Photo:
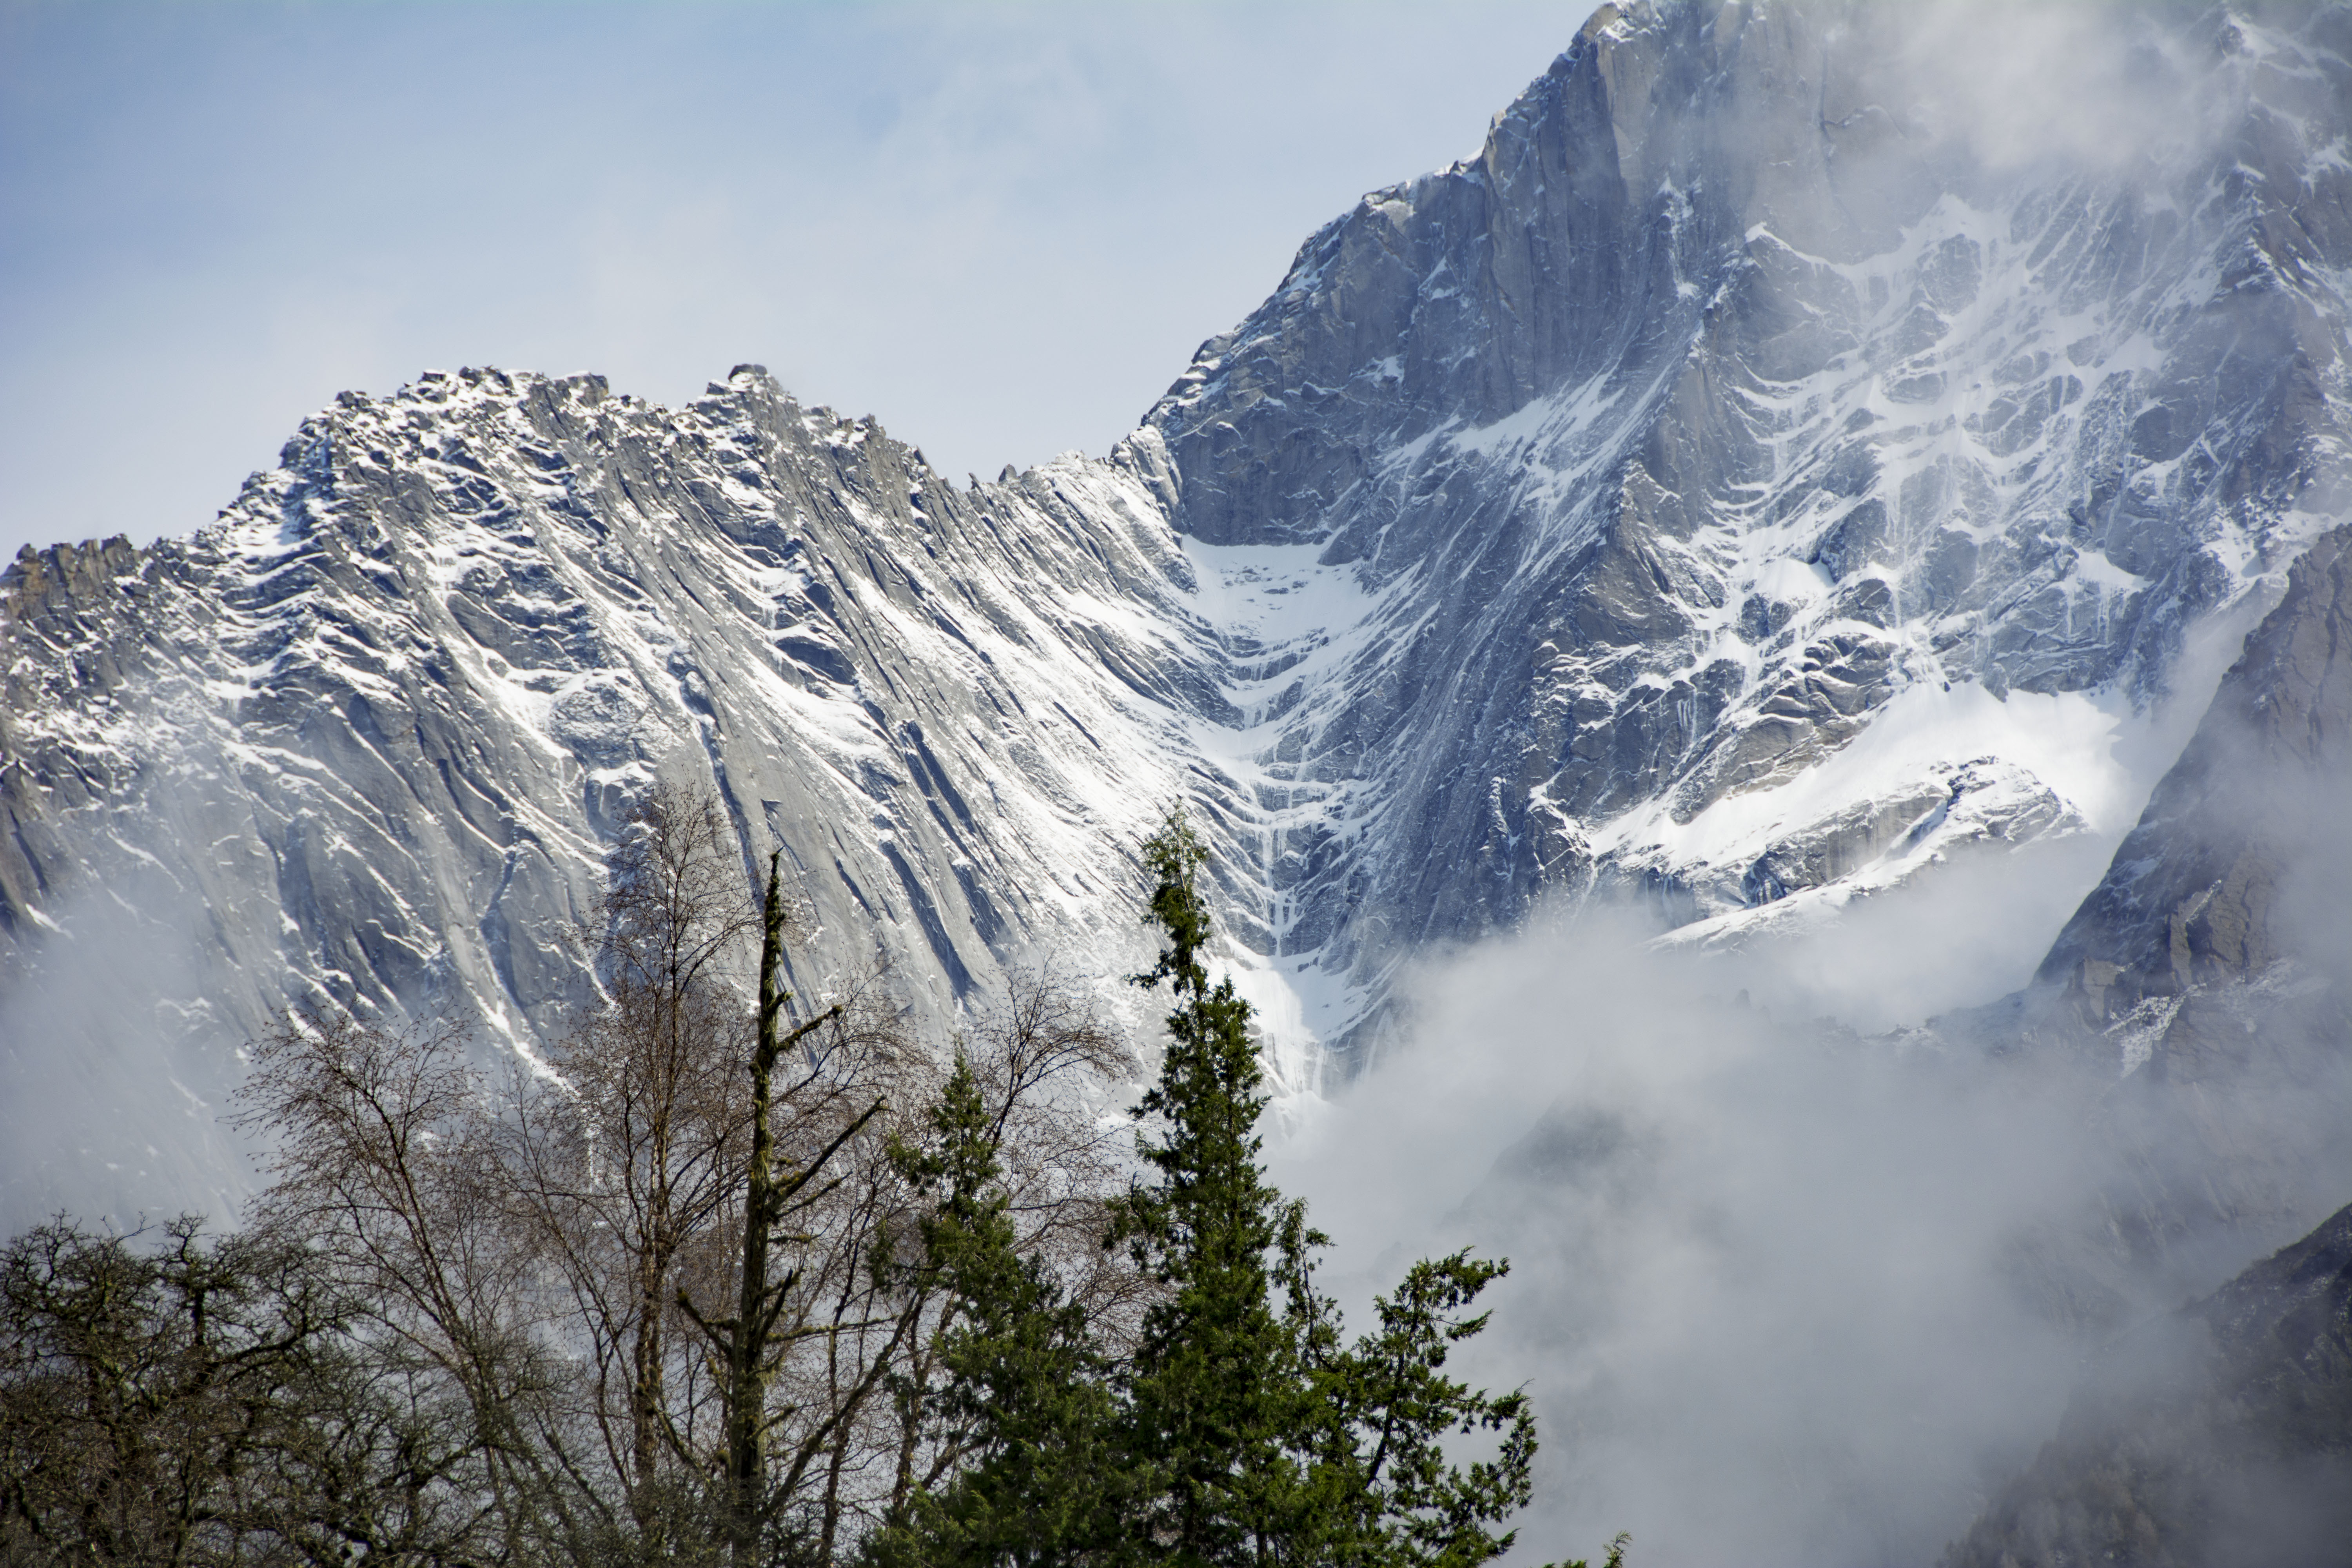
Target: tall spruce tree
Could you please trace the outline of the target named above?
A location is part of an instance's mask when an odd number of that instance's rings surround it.
[[[1115,1209],[1114,1233],[1166,1289],[1123,1375],[1120,1449],[1144,1500],[1132,1515],[1129,1544],[1147,1559],[1192,1564],[1329,1564],[1380,1568],[1474,1568],[1510,1550],[1516,1536],[1495,1528],[1529,1501],[1537,1434],[1525,1391],[1492,1395],[1444,1374],[1449,1350],[1486,1327],[1475,1301],[1508,1267],[1459,1254],[1415,1264],[1394,1293],[1377,1301],[1380,1329],[1347,1345],[1337,1308],[1316,1289],[1313,1260],[1328,1238],[1308,1226],[1303,1202],[1286,1198],[1265,1181],[1256,1125],[1267,1101],[1247,1005],[1227,979],[1210,984],[1205,956],[1213,931],[1202,885],[1208,852],[1180,810],[1144,847],[1155,880],[1146,917],[1165,937],[1159,963],[1138,984],[1171,984],[1176,1001],[1160,1079],[1137,1110],[1164,1130],[1138,1145],[1159,1181],[1137,1186]],[[1456,1466],[1445,1448],[1449,1437],[1487,1445],[1489,1457]]]
[[[964,1316],[941,1415],[957,1422],[972,1461],[872,1542],[883,1568],[1113,1568],[1167,1563],[1187,1568],[1475,1568],[1511,1549],[1515,1535],[1496,1528],[1529,1500],[1536,1434],[1525,1391],[1491,1395],[1444,1374],[1449,1351],[1486,1326],[1475,1300],[1507,1268],[1463,1254],[1417,1263],[1378,1307],[1379,1329],[1349,1343],[1337,1309],[1315,1287],[1314,1257],[1328,1242],[1265,1177],[1257,1124],[1267,1100],[1246,1004],[1228,980],[1210,982],[1206,847],[1179,812],[1143,847],[1154,881],[1147,918],[1164,937],[1160,960],[1138,984],[1173,984],[1159,1080],[1139,1105],[1139,1155],[1151,1174],[1113,1203],[1106,1245],[1126,1247],[1160,1289],[1131,1348],[1116,1354],[1066,1306],[1044,1269],[1014,1254],[989,1158],[981,1160],[969,1088],[951,1087],[935,1119],[942,1152],[926,1170],[943,1193],[926,1236],[929,1256],[948,1268]],[[1466,1439],[1486,1456],[1457,1464],[1447,1443]],[[1608,1568],[1622,1564],[1622,1537],[1609,1549]]]
[[[1323,1238],[1306,1229],[1303,1208],[1264,1181],[1257,1122],[1268,1100],[1249,1026],[1251,1009],[1227,978],[1212,984],[1206,968],[1212,925],[1202,884],[1208,852],[1183,816],[1173,813],[1144,849],[1155,882],[1147,913],[1166,939],[1155,969],[1134,979],[1147,989],[1170,981],[1174,997],[1160,1079],[1135,1112],[1160,1130],[1139,1139],[1139,1155],[1159,1176],[1114,1204],[1112,1236],[1162,1288],[1124,1373],[1120,1448],[1139,1488],[1133,1542],[1148,1553],[1190,1563],[1259,1563],[1286,1557],[1325,1531],[1319,1489],[1310,1484],[1306,1437],[1317,1422],[1313,1389],[1302,1361],[1304,1316],[1279,1299],[1283,1278],[1304,1279],[1306,1251]]]

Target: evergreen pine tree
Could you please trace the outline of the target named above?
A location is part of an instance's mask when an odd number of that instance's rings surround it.
[[[1212,985],[1205,968],[1212,927],[1201,884],[1207,851],[1182,816],[1174,813],[1144,849],[1156,880],[1148,912],[1167,941],[1155,969],[1135,980],[1147,988],[1169,980],[1175,998],[1160,1079],[1136,1110],[1162,1131],[1139,1139],[1139,1154],[1160,1177],[1114,1205],[1113,1245],[1123,1244],[1166,1292],[1150,1311],[1124,1377],[1120,1449],[1141,1489],[1130,1527],[1145,1553],[1192,1563],[1256,1563],[1316,1530],[1299,1435],[1312,1421],[1297,1322],[1276,1298],[1276,1256],[1297,1258],[1320,1238],[1305,1230],[1302,1209],[1264,1181],[1256,1125],[1266,1102],[1248,1007],[1227,978]]]
[[[1113,1410],[1105,1363],[1084,1315],[1041,1261],[1019,1254],[994,1141],[995,1127],[968,1060],[959,1054],[953,1074],[929,1116],[931,1146],[895,1152],[901,1171],[934,1191],[936,1206],[921,1224],[923,1261],[954,1301],[941,1357],[949,1381],[933,1404],[939,1440],[962,1448],[953,1482],[937,1493],[918,1493],[908,1511],[878,1535],[869,1555],[885,1568],[929,1564],[1048,1564],[1099,1558],[1115,1537],[1122,1470],[1109,1452]]]
[[[1379,1329],[1348,1344],[1338,1312],[1314,1284],[1314,1256],[1328,1241],[1265,1178],[1257,1124],[1267,1101],[1246,1000],[1208,973],[1207,849],[1179,812],[1143,847],[1154,881],[1147,919],[1164,934],[1159,963],[1136,984],[1173,989],[1161,1073],[1135,1112],[1150,1124],[1137,1150],[1151,1174],[1114,1202],[1107,1245],[1125,1247],[1160,1290],[1128,1355],[1108,1352],[1041,1266],[1015,1252],[979,1098],[962,1064],[933,1118],[939,1149],[912,1172],[940,1187],[925,1251],[950,1276],[961,1315],[940,1417],[971,1460],[938,1495],[922,1497],[873,1544],[884,1568],[1009,1568],[1161,1563],[1203,1568],[1475,1568],[1509,1550],[1515,1536],[1496,1528],[1529,1500],[1536,1430],[1525,1391],[1493,1395],[1444,1375],[1449,1351],[1486,1326],[1475,1300],[1507,1267],[1458,1254],[1416,1264],[1378,1308]],[[1448,1456],[1448,1439],[1468,1439],[1492,1451],[1464,1466]],[[1608,1568],[1622,1564],[1622,1537],[1610,1548]]]
[[[1210,984],[1206,959],[1212,927],[1202,883],[1208,852],[1179,810],[1144,847],[1155,881],[1146,917],[1166,938],[1158,964],[1138,984],[1171,981],[1175,999],[1160,1079],[1137,1110],[1165,1131],[1139,1141],[1139,1153],[1159,1176],[1116,1205],[1113,1234],[1165,1288],[1122,1374],[1118,1449],[1137,1494],[1127,1544],[1140,1558],[1193,1565],[1336,1564],[1355,1568],[1474,1568],[1510,1550],[1516,1535],[1495,1528],[1530,1500],[1537,1435],[1524,1390],[1496,1396],[1444,1375],[1449,1350],[1486,1327],[1474,1302],[1508,1267],[1457,1254],[1414,1264],[1397,1290],[1377,1303],[1380,1329],[1346,1347],[1338,1311],[1314,1285],[1314,1256],[1329,1239],[1307,1225],[1303,1203],[1286,1198],[1265,1180],[1256,1125],[1267,1101],[1246,1003],[1227,979]],[[1492,1445],[1490,1457],[1456,1466],[1445,1451],[1448,1437]],[[1622,1563],[1622,1540],[1610,1547],[1609,1568]]]

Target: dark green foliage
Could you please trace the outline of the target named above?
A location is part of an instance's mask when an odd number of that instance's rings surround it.
[[[1346,1543],[1343,1560],[1372,1563],[1467,1565],[1483,1563],[1509,1549],[1513,1537],[1488,1528],[1530,1500],[1529,1469],[1536,1447],[1533,1414],[1523,1390],[1495,1397],[1444,1375],[1449,1348],[1484,1330],[1487,1316],[1466,1311],[1486,1285],[1507,1271],[1507,1263],[1475,1260],[1465,1253],[1414,1264],[1394,1294],[1377,1302],[1381,1331],[1364,1336],[1346,1354],[1313,1354],[1316,1388],[1336,1438],[1321,1457],[1332,1490],[1343,1501],[1338,1533]],[[1442,1446],[1447,1435],[1466,1436],[1499,1434],[1496,1456],[1459,1468],[1450,1464]],[[1318,1331],[1311,1341],[1318,1350],[1338,1335]]]
[[[1325,1530],[1304,1436],[1318,1418],[1302,1355],[1305,1303],[1276,1300],[1285,1281],[1304,1282],[1307,1251],[1324,1239],[1306,1227],[1303,1209],[1264,1182],[1256,1124],[1266,1102],[1247,1005],[1227,980],[1210,984],[1204,961],[1211,928],[1200,884],[1207,852],[1179,816],[1144,847],[1155,881],[1149,913],[1168,939],[1155,969],[1136,981],[1147,988],[1170,980],[1175,999],[1160,1079],[1136,1110],[1160,1131],[1139,1140],[1139,1154],[1160,1176],[1114,1205],[1111,1245],[1123,1246],[1165,1292],[1147,1314],[1140,1341],[1121,1376],[1123,1457],[1143,1486],[1130,1530],[1140,1544],[1163,1545],[1186,1561],[1259,1561],[1265,1552]]]
[[[944,1380],[929,1400],[934,1432],[957,1462],[950,1484],[914,1493],[901,1519],[875,1541],[872,1555],[880,1563],[1058,1562],[1081,1554],[1110,1538],[1124,1486],[1109,1442],[1112,1408],[1105,1360],[1080,1304],[1070,1300],[1044,1260],[1018,1251],[996,1142],[997,1128],[967,1059],[961,1057],[930,1118],[934,1140],[929,1150],[900,1149],[902,1168],[933,1193],[935,1206],[921,1225],[923,1257],[939,1287],[956,1303],[940,1338]]]
[[[93,1236],[60,1219],[15,1238],[0,1259],[0,1560],[14,1564],[111,1563],[145,1565],[367,1562],[411,1565],[467,1560],[480,1544],[479,1473],[463,1411],[402,1398],[400,1361],[351,1333],[352,1316],[308,1249],[250,1235],[206,1242],[184,1218],[152,1237]]]
[[[1013,1253],[964,1073],[940,1107],[941,1156],[924,1171],[946,1190],[925,1240],[964,1314],[940,1419],[961,1426],[973,1461],[939,1489],[917,1499],[875,1552],[888,1567],[1157,1563],[1256,1568],[1307,1563],[1391,1568],[1474,1568],[1510,1549],[1514,1537],[1495,1528],[1528,1500],[1536,1432],[1525,1393],[1491,1395],[1444,1374],[1449,1350],[1486,1327],[1475,1300],[1507,1267],[1459,1255],[1415,1265],[1394,1294],[1379,1301],[1380,1330],[1347,1345],[1337,1311],[1314,1286],[1313,1255],[1328,1242],[1264,1176],[1257,1124],[1266,1102],[1246,1001],[1207,973],[1206,849],[1180,814],[1144,847],[1154,881],[1148,917],[1166,938],[1158,964],[1137,984],[1173,983],[1161,1074],[1135,1113],[1149,1125],[1137,1152],[1154,1176],[1112,1202],[1107,1245],[1124,1249],[1158,1289],[1131,1346],[1117,1354],[1060,1300],[1050,1276]],[[1456,1465],[1445,1452],[1449,1438],[1484,1444],[1488,1457]]]

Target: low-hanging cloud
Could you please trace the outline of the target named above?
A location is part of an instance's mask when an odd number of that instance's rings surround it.
[[[1657,944],[1653,928],[1618,910],[1587,909],[1476,946],[1424,973],[1413,989],[1413,1036],[1280,1149],[1276,1169],[1336,1238],[1334,1286],[1356,1311],[1413,1257],[1468,1245],[1514,1261],[1470,1374],[1533,1389],[1546,1434],[1537,1502],[1521,1532],[1526,1561],[1584,1552],[1624,1528],[1648,1563],[1928,1563],[2053,1433],[2084,1363],[2110,1338],[2221,1280],[2352,1194],[2352,1152],[2326,1127],[2352,1100],[2341,1051],[2206,1084],[2194,1110],[2102,1053],[2113,1041],[2042,1039],[1983,1028],[1858,1034],[1827,1015],[1864,995],[1874,959],[1935,933],[1960,953],[2015,948],[2032,873],[2005,853],[1972,874],[1926,879],[1902,900],[1867,900],[1833,925],[1759,944],[1734,959]],[[2343,948],[2346,894],[2302,876],[2286,901],[2315,942]],[[2234,1196],[2207,1215],[2200,1194],[2259,1194],[2294,1184],[2261,1215]],[[2022,984],[2026,973],[1991,963],[1979,981]],[[1744,994],[1765,973],[1779,977],[1771,1002]],[[2150,1215],[2174,1231],[2147,1247]]]
[[[1725,970],[1702,956],[1646,949],[1639,925],[1600,912],[1477,949],[1425,979],[1418,1040],[1358,1083],[1283,1162],[1340,1245],[1339,1271],[1360,1295],[1418,1253],[1471,1245],[1514,1260],[1476,1370],[1494,1381],[1531,1383],[1548,1436],[1538,1505],[1524,1533],[1538,1559],[1587,1550],[1620,1528],[1633,1531],[1645,1561],[1697,1563],[1922,1561],[1965,1519],[1987,1473],[2021,1461],[2056,1419],[2074,1353],[2064,1329],[2038,1317],[2004,1272],[2019,1224],[2047,1222],[2054,1194],[2080,1187],[2059,1102],[1943,1057],[1784,1023],[1724,990]]]
[[[2108,174],[2158,165],[2212,141],[2243,104],[2234,82],[2207,68],[2218,53],[2243,43],[2233,24],[2214,7],[2161,0],[2134,5],[2104,0],[2056,5],[2032,0],[1928,0],[1916,4],[1859,6],[1853,22],[1885,64],[1880,84],[1897,100],[1888,105],[1914,133],[1949,144],[1993,171],[2054,164]]]
[[[188,1212],[231,1223],[248,1188],[247,1141],[223,1121],[244,1064],[223,1036],[213,1001],[200,994],[193,937],[141,906],[142,885],[129,878],[113,889],[90,889],[61,901],[49,929],[10,955],[0,991],[0,1232],[10,1236],[62,1212],[126,1232]]]

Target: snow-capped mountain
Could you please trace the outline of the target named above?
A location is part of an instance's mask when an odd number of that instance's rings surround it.
[[[715,785],[753,856],[784,846],[813,928],[795,952],[794,984],[814,994],[877,961],[936,1020],[1028,951],[1122,954],[1134,936],[1125,857],[1150,811],[1177,794],[1186,713],[1214,701],[1184,595],[1193,577],[1156,500],[1127,469],[1076,461],[970,491],[949,487],[873,426],[801,408],[751,366],[683,410],[610,395],[603,384],[478,372],[429,375],[389,399],[350,396],[307,426],[212,528],[141,553],[109,545],[24,557],[9,576],[8,888],[21,984],[49,1012],[10,1019],[22,1149],[114,1132],[108,1094],[165,1039],[181,1085],[125,1142],[168,1151],[187,1121],[208,1121],[234,1069],[219,1054],[288,1004],[352,1006],[378,1016],[470,1015],[530,1046],[589,994],[576,927],[596,895],[604,847],[631,800],[660,773]],[[134,1056],[55,1083],[54,1056]],[[128,952],[163,973],[123,972]]]
[[[800,404],[751,365],[674,410],[614,394],[599,380],[467,370],[323,410],[211,526],[142,551],[120,542],[26,553],[0,581],[0,900],[10,1134],[24,1172],[78,1150],[121,1149],[123,1190],[197,1166],[236,1043],[289,1001],[472,1016],[528,1046],[587,994],[572,930],[619,813],[658,773],[714,784],[754,858],[781,842],[814,918],[796,977],[815,991],[884,955],[898,987],[941,1021],[1034,956],[1109,974],[1132,966],[1132,843],[1170,800],[1192,800],[1217,840],[1234,956],[1289,1092],[1362,1058],[1398,964],[1428,945],[1511,925],[1543,896],[1632,886],[1713,932],[1919,872],[1957,842],[2122,830],[2136,809],[2108,748],[2167,688],[2192,623],[2272,596],[2289,562],[2352,498],[2345,293],[2352,268],[2352,7],[2117,16],[2140,89],[2177,110],[2128,154],[1989,154],[1923,108],[1936,78],[1894,7],[1670,1],[1602,8],[1462,163],[1370,195],[1310,238],[1267,303],[1200,354],[1117,451],[958,486],[875,426]],[[176,1086],[119,1111],[130,1078]]]
[[[1265,678],[1264,884],[1283,964],[1370,982],[1398,946],[1511,921],[1547,886],[1638,875],[1694,919],[1755,908],[1943,837],[2041,832],[2095,815],[2119,833],[2137,801],[2104,799],[2090,738],[2162,688],[2186,624],[2277,572],[2346,504],[2344,267],[2352,257],[2342,11],[2306,14],[2297,34],[2221,12],[2142,41],[2180,104],[2180,142],[2097,169],[2061,157],[1996,172],[1903,119],[1899,8],[1605,7],[1465,164],[1373,195],[1309,241],[1280,290],[1234,333],[1212,342],[1151,418],[1178,476],[1177,523],[1192,537],[1295,556],[1372,595],[1339,675]],[[1909,732],[1891,758],[1850,742],[1887,724]]]

